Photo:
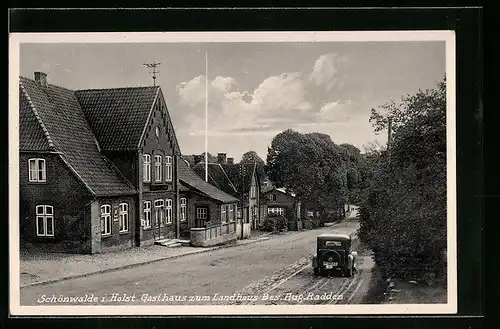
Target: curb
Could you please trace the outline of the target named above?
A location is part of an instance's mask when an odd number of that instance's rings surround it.
[[[241,243],[224,245],[206,248],[206,249],[189,252],[182,254],[174,255],[146,261],[137,263],[129,264],[123,266],[110,268],[106,269],[82,274],[72,275],[55,279],[34,282],[23,285],[20,285],[20,288],[43,285],[59,282],[65,281],[73,279],[82,278],[94,275],[112,272],[114,271],[136,267],[153,263],[169,259],[173,259],[194,254],[203,253],[215,250],[227,248],[236,247],[263,241],[265,241],[269,238],[264,239],[260,239],[263,237],[267,237],[269,235],[261,235],[259,238],[251,240],[242,240],[246,242]]]

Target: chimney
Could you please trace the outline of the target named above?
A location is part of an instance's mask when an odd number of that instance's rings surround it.
[[[227,164],[234,164],[234,158],[232,157],[228,157],[227,160]]]
[[[46,87],[47,85],[47,74],[43,72],[36,72],[34,73],[35,81],[38,82],[41,86]]]
[[[226,162],[226,153],[218,153],[217,158],[219,164],[225,164]]]
[[[201,162],[201,155],[194,155],[194,162],[195,166],[196,164]]]

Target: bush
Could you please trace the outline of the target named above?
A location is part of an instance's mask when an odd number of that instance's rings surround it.
[[[262,230],[268,232],[280,232],[284,231],[288,229],[288,222],[286,217],[282,215],[270,214],[269,214],[262,224]]]
[[[375,262],[379,265],[385,276],[430,283],[446,275],[446,264],[444,255],[446,246],[447,201],[446,196],[446,91],[444,82],[435,90],[421,91],[416,95],[403,98],[403,104],[399,107],[392,105],[388,107],[397,112],[393,116],[398,117],[398,126],[394,130],[390,154],[385,151],[370,155],[370,166],[360,208],[360,239],[373,250]],[[373,117],[377,119],[377,112]]]
[[[306,229],[312,229],[313,227],[313,220],[309,218],[307,218],[303,220],[303,228]]]

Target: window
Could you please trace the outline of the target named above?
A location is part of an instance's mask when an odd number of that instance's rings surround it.
[[[156,125],[155,131],[156,137],[159,138],[160,136],[160,128],[157,126]]]
[[[268,214],[272,214],[283,215],[284,211],[284,209],[279,207],[272,207],[268,208]]]
[[[119,231],[120,233],[129,231],[129,221],[128,204],[126,203],[121,203],[119,206],[119,224],[120,226]]]
[[[45,160],[43,159],[29,159],[29,182],[46,182],[46,167]]]
[[[144,204],[144,228],[150,228],[151,226],[151,202],[149,201],[145,201]]]
[[[207,219],[208,211],[209,210],[205,207],[199,207],[197,208],[196,209],[196,219]]]
[[[241,218],[242,216],[241,208],[237,208],[237,218]]]
[[[271,201],[277,201],[277,197],[276,194],[272,194],[271,197]]]
[[[251,198],[255,198],[256,196],[256,187],[253,185],[252,184],[250,192],[250,196]]]
[[[221,205],[221,220],[223,223],[227,222],[227,218],[226,205]]]
[[[143,157],[143,181],[146,182],[150,182],[151,180],[151,156],[148,154],[144,154]]]
[[[172,181],[172,157],[170,156],[166,156],[165,163],[166,161],[166,168],[165,177],[166,181]]]
[[[186,198],[181,198],[180,201],[180,221],[184,221],[186,220],[186,216],[187,200]]]
[[[172,199],[166,199],[166,224],[171,224],[172,222]]]
[[[54,236],[54,220],[53,207],[48,205],[40,205],[36,207],[36,224],[37,236]]]
[[[109,205],[105,205],[101,206],[101,234],[104,235],[110,235],[111,233],[111,206]]]
[[[158,182],[162,180],[162,156],[157,155],[156,157],[155,155],[155,181]]]
[[[234,207],[237,207],[234,205],[229,205],[229,213],[228,218],[229,216],[229,221],[232,222],[234,221]]]
[[[312,211],[307,211],[306,214],[307,217],[313,217],[314,216],[314,212]]]
[[[163,226],[164,215],[163,211],[164,205],[164,200],[160,199],[162,200],[156,200],[154,203],[155,210],[154,219],[154,223],[156,228],[162,226]]]

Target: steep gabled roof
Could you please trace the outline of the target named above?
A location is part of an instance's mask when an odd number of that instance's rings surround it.
[[[76,90],[75,94],[95,135],[103,150],[108,151],[117,151],[136,150],[142,135],[145,126],[148,122],[149,116],[159,92],[159,86],[154,87],[137,87],[105,89]]]
[[[67,165],[92,193],[97,196],[123,195],[136,193],[135,189],[121,174],[112,163],[101,154],[97,141],[72,90],[52,85],[43,86],[39,83],[28,78],[20,77],[20,106],[21,124],[27,124],[21,129],[20,151],[46,150],[48,149],[60,153],[62,159]],[[35,120],[38,124],[38,128],[35,128]],[[33,113],[29,115],[28,109]],[[45,140],[41,139],[43,133]]]
[[[253,176],[255,175],[257,181],[257,185],[260,185],[260,180],[256,172],[256,164],[252,163],[243,164],[240,163],[236,164],[221,164],[222,167],[232,183],[233,182],[235,187],[239,191],[243,190],[245,194],[249,192]],[[241,175],[241,168],[243,172]],[[243,166],[243,168],[240,167]]]
[[[179,178],[182,184],[186,185],[190,188],[210,198],[223,203],[234,203],[239,201],[238,199],[230,195],[210,184],[206,182],[197,175],[192,169],[187,162],[182,159],[179,162]]]
[[[209,183],[213,185],[227,193],[234,196],[238,196],[238,191],[237,189],[225,171],[221,164],[215,163],[207,163]],[[195,165],[192,168],[198,175],[201,179],[205,178],[205,162],[200,162]]]

